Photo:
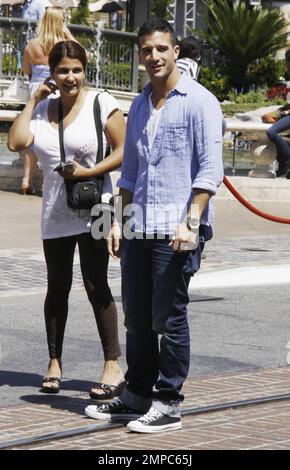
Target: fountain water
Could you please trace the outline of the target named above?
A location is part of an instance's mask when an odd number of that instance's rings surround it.
[[[100,82],[101,61],[101,55],[102,37],[102,33],[104,26],[104,20],[100,20],[96,22],[96,27],[95,42],[96,46],[94,50],[94,57],[96,66],[96,70],[95,81],[96,85],[95,85],[98,90]]]

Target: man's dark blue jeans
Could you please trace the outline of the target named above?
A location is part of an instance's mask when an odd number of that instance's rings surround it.
[[[127,359],[128,369],[125,377],[128,382],[127,390],[134,396],[142,397],[146,400],[152,399],[152,390],[155,385],[157,391],[154,395],[154,399],[167,402],[178,402],[184,400],[180,392],[189,370],[190,354],[190,346],[189,329],[187,319],[187,305],[189,300],[187,291],[192,269],[187,268],[193,256],[191,252],[177,253],[169,246],[169,236],[164,239],[155,239],[140,239],[126,240],[123,245],[121,262],[122,270],[122,297],[125,316],[125,325],[127,329]],[[200,256],[200,247],[195,253]],[[157,335],[161,335],[160,344]],[[135,404],[130,401],[131,406]]]

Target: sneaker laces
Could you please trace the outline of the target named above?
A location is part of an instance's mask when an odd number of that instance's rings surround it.
[[[118,398],[112,401],[113,402],[103,404],[98,407],[99,410],[104,411],[109,411],[113,409],[117,406],[119,406],[123,404],[121,400]]]
[[[149,411],[143,416],[140,419],[139,417],[139,421],[140,421],[146,425],[147,425],[159,418],[163,416],[163,414],[155,408],[151,407]]]

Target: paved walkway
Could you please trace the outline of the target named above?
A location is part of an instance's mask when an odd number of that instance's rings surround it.
[[[290,404],[290,400],[184,417],[182,431],[168,433],[165,437],[127,433],[122,427],[67,439],[46,441],[39,444],[29,445],[27,449],[88,449],[111,450],[155,449],[161,450],[228,449],[290,449]],[[202,272],[206,274],[215,274],[217,279],[223,270],[233,271],[237,268],[253,269],[259,267],[265,269],[281,266],[290,267],[289,226],[276,224],[257,218],[233,201],[219,200],[217,204],[217,223],[215,240],[208,244]],[[1,277],[0,297],[39,293],[45,290],[45,269],[39,237],[39,223],[41,199],[36,197],[25,197],[12,193],[0,192],[0,273]],[[46,396],[39,394],[37,388],[34,394],[25,397],[26,405],[0,408],[0,443],[26,437],[84,427],[98,423],[83,416],[83,411],[89,400],[85,394],[66,395],[64,381],[63,390],[59,396]],[[184,388],[186,398],[183,409],[252,398],[290,393],[290,371],[288,366],[248,373],[189,379]],[[290,204],[274,203],[264,203],[260,201],[259,206],[265,210],[287,217],[290,212]],[[117,287],[121,283],[118,263],[112,262],[110,268],[111,284]],[[74,288],[80,288],[82,283],[77,259],[76,262]]]
[[[290,449],[290,400],[226,410],[183,416],[183,427],[181,431],[166,433],[166,438],[162,435],[145,435],[126,432],[126,428],[122,426],[109,430],[102,430],[79,436],[57,440],[49,439],[43,442],[23,446],[24,449],[37,450],[115,450],[171,450],[234,449]],[[0,445],[18,439],[82,428],[92,425],[101,425],[105,423],[89,419],[83,415],[84,407],[92,401],[82,394],[67,398],[63,392],[58,396],[43,396],[36,393],[31,399],[31,404],[10,408],[0,408]],[[287,394],[290,390],[290,369],[286,367],[246,374],[241,374],[218,377],[209,377],[187,381],[184,388],[186,399],[182,406],[183,410],[236,401]]]
[[[250,270],[261,266],[265,270],[273,266],[284,266],[284,270],[273,278],[273,282],[285,282],[285,272],[290,275],[290,225],[277,224],[260,218],[249,212],[235,201],[220,199],[217,202],[217,217],[215,238],[207,244],[202,269],[194,281],[196,285],[202,287],[211,285],[216,287],[220,283],[221,275],[226,269],[232,279],[234,275],[239,278],[238,283],[243,284]],[[41,293],[45,291],[46,279],[46,273],[40,237],[40,228],[41,198],[33,196],[22,196],[16,193],[0,191],[0,271],[1,275],[0,296],[6,295]],[[258,201],[257,205],[267,212],[286,217],[290,212],[290,203],[264,202]],[[120,281],[119,263],[111,261],[109,273],[111,284],[117,286]],[[76,258],[74,273],[74,288],[82,287],[82,282],[78,259]],[[238,268],[246,268],[246,271],[234,272]],[[254,275],[256,282],[258,274],[255,270]],[[228,280],[223,280],[223,285],[227,285]]]

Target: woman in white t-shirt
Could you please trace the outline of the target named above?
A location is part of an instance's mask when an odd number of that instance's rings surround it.
[[[123,374],[117,362],[120,352],[118,336],[116,307],[107,280],[108,254],[105,245],[100,249],[91,235],[88,211],[73,210],[67,206],[64,179],[78,179],[104,175],[104,194],[112,191],[109,173],[119,167],[122,161],[125,132],[125,122],[116,100],[106,92],[99,94],[104,146],[109,142],[113,150],[111,155],[96,165],[96,158],[98,145],[93,112],[93,104],[97,92],[84,88],[85,70],[87,60],[85,50],[75,41],[61,41],[54,46],[49,56],[49,65],[53,82],[46,79],[31,97],[26,106],[11,128],[8,139],[9,148],[13,151],[26,149],[32,144],[42,166],[44,177],[42,220],[42,237],[48,275],[48,288],[44,307],[48,345],[50,359],[47,374],[42,381],[42,391],[48,393],[58,393],[62,368],[61,360],[63,339],[68,310],[68,299],[72,281],[73,260],[75,248],[78,243],[82,275],[87,294],[93,308],[105,357],[104,369],[100,381],[91,391],[91,396],[102,399],[114,397],[123,386]],[[58,112],[60,101],[63,109],[63,137],[66,160],[72,162],[71,171],[54,171],[60,162],[58,127]],[[47,99],[57,88],[61,98]]]

